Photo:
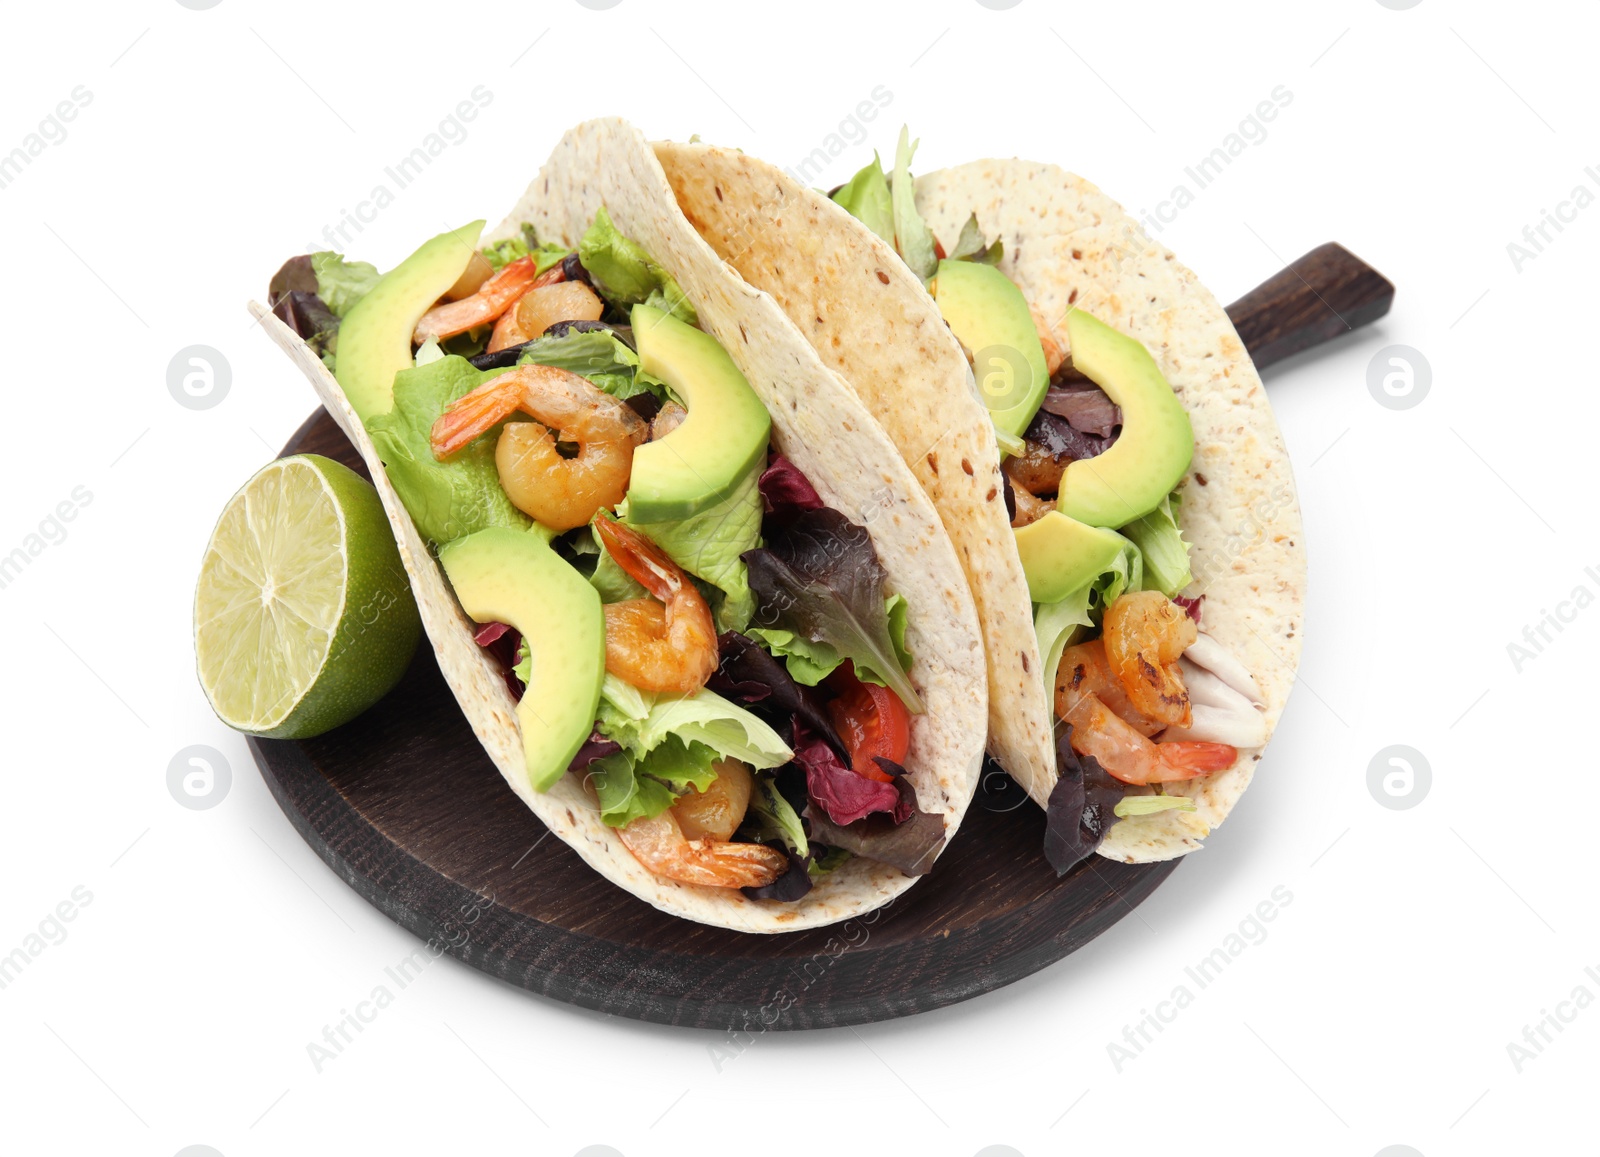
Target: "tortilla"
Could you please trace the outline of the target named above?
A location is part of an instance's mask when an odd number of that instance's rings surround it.
[[[800,186],[767,163],[737,151],[660,142],[655,148],[687,218],[748,283],[772,294],[830,368],[848,382],[885,427],[940,514],[959,553],[986,629],[990,755],[1043,806],[1056,780],[1054,742],[1025,577],[1012,541],[994,432],[966,358],[923,288],[889,247],[833,202]]]
[[[867,526],[892,590],[906,596],[911,614],[906,638],[914,660],[909,676],[928,711],[912,719],[907,767],[923,810],[943,817],[947,847],[976,789],[982,755],[983,661],[977,614],[956,556],[929,502],[881,429],[847,387],[825,367],[773,303],[732,276],[673,206],[671,190],[644,137],[620,118],[587,122],[567,133],[513,212],[485,241],[513,235],[524,221],[534,223],[541,238],[574,245],[603,203],[620,231],[638,242],[678,281],[708,330],[722,343],[771,413],[773,444],[808,476],[826,503]],[[796,902],[752,901],[737,890],[695,887],[658,877],[638,863],[604,822],[578,776],[566,775],[546,793],[534,793],[528,781],[511,694],[492,660],[473,641],[473,629],[406,512],[357,416],[320,358],[264,307],[252,302],[250,309],[276,343],[292,357],[367,464],[391,522],[439,666],[476,734],[505,780],[541,821],[606,878],[666,913],[730,929],[771,934],[837,922],[881,906],[916,882],[893,868],[857,857],[819,878],[809,895]]]
[[[917,206],[936,236],[952,242],[973,212],[986,239],[1005,242],[1001,268],[1048,319],[1065,347],[1064,316],[1075,304],[1146,344],[1189,412],[1197,441],[1193,463],[1181,486],[1181,524],[1192,549],[1193,593],[1205,593],[1201,625],[1246,664],[1262,688],[1268,736],[1282,712],[1298,666],[1305,587],[1305,561],[1298,504],[1287,453],[1255,368],[1220,304],[1168,250],[1148,238],[1130,216],[1095,186],[1055,166],[1015,160],[985,160],[926,175],[916,181]],[[952,422],[978,404],[963,354],[947,332],[931,297],[891,248],[828,199],[753,157],[705,146],[656,145],[685,214],[746,280],[773,294],[830,365],[852,383],[912,465]],[[966,561],[990,651],[991,751],[1042,806],[1055,779],[1052,750],[1047,777],[1008,762],[1008,751],[1037,751],[1036,732],[1051,726],[1050,708],[1003,697],[1022,669],[1043,690],[1029,604],[993,557],[973,566],[973,553],[1003,554],[1021,572],[1010,538],[975,533],[972,510],[936,487],[930,491]],[[1228,815],[1249,783],[1263,749],[1244,749],[1232,769],[1165,788],[1195,799],[1195,813],[1170,811],[1118,822],[1100,848],[1101,855],[1127,862],[1152,862],[1191,852]],[[908,404],[916,394],[930,396],[928,404]],[[1004,604],[1013,609],[997,616],[987,609]]]

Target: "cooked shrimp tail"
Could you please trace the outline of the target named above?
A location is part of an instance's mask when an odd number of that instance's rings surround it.
[[[687,839],[670,809],[654,817],[635,819],[617,831],[622,842],[642,865],[655,874],[687,884],[726,888],[761,887],[773,883],[788,867],[788,859],[781,851],[761,844]]]
[[[420,345],[429,338],[444,339],[487,324],[496,320],[525,292],[536,284],[539,279],[532,255],[510,262],[492,276],[474,293],[460,300],[440,303],[427,311],[417,323],[412,338],[413,344]]]
[[[716,669],[718,658],[716,630],[708,604],[686,574],[652,542],[633,529],[602,515],[593,523],[609,555],[654,597],[606,604],[606,669],[637,688],[658,692],[689,694],[701,689]]]
[[[514,505],[541,523],[559,531],[584,525],[602,508],[613,506],[626,495],[634,448],[647,434],[647,425],[630,407],[570,371],[528,364],[502,373],[456,401],[435,423],[429,436],[435,457],[444,459],[519,411],[537,420],[511,423],[504,428],[496,445],[496,463],[501,485]],[[557,450],[557,437],[578,446],[577,456],[566,458]]]
[[[1094,695],[1086,694],[1079,697],[1062,717],[1073,726],[1071,745],[1075,751],[1095,758],[1110,775],[1126,783],[1137,785],[1185,780],[1227,769],[1237,760],[1237,750],[1227,745],[1204,742],[1155,743],[1119,717]]]
[[[1135,708],[1144,715],[1168,725],[1187,726],[1191,721],[1190,700],[1177,662],[1182,654],[1195,641],[1198,629],[1182,608],[1156,590],[1121,594],[1106,610],[1103,622],[1104,650],[1111,669]]]

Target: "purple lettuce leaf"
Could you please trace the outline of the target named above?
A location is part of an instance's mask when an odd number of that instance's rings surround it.
[[[758,481],[765,514],[782,518],[787,518],[804,512],[824,508],[823,501],[807,478],[792,462],[780,455],[773,455]]]
[[[1087,381],[1073,381],[1062,385],[1050,385],[1041,404],[1041,410],[1065,419],[1074,428],[1083,433],[1108,439],[1122,423],[1120,408],[1096,385]]]
[[[839,655],[880,674],[911,712],[921,712],[922,704],[900,664],[889,633],[884,594],[885,575],[866,529],[830,507],[802,512],[771,534],[765,547],[743,553],[757,605],[753,621],[761,627],[788,630],[811,641],[830,645]]]
[[[857,774],[819,737],[802,732],[796,736],[794,761],[804,769],[809,800],[808,813],[813,815],[819,807],[836,825],[847,825],[874,812],[886,812],[891,819],[901,804],[901,794],[894,783],[886,783]]]
[[[568,771],[585,772],[591,764],[599,760],[618,753],[622,750],[621,746],[595,730],[579,749],[569,764]]]
[[[1065,418],[1041,409],[1035,416],[1023,435],[1026,441],[1042,449],[1057,461],[1076,461],[1094,457],[1104,452],[1115,440],[1115,434],[1105,437],[1080,431]]]
[[[789,861],[787,869],[771,884],[759,887],[747,887],[740,889],[746,897],[753,899],[793,902],[804,897],[812,889],[812,881],[808,870],[811,854],[802,857],[780,844],[770,844],[786,854]]]
[[[491,622],[480,625],[473,639],[494,658],[501,667],[503,678],[514,699],[520,700],[526,689],[521,679],[517,677],[513,670],[521,640],[520,633],[503,622]]]
[[[1123,796],[1124,787],[1109,775],[1093,757],[1079,755],[1070,745],[1071,725],[1062,725],[1057,734],[1057,761],[1059,778],[1048,799],[1044,851],[1047,860],[1059,876],[1095,853],[1110,827],[1117,822],[1113,809]]]
[[[821,737],[843,759],[848,761],[848,750],[839,736],[817,691],[797,684],[783,665],[753,639],[730,630],[719,637],[719,664],[707,685],[712,691],[744,706],[777,730],[793,747],[797,724],[802,724],[806,730]]]
[[[903,799],[909,792],[911,810],[904,822],[897,822],[891,814],[876,813],[847,825],[838,825],[815,808],[808,808],[806,818],[810,826],[810,838],[813,842],[890,865],[909,875],[922,875],[928,871],[944,842],[945,832],[943,818],[917,809],[914,788],[902,777],[897,777],[894,783]]]

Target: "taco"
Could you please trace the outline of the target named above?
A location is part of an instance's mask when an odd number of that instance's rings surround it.
[[[481,237],[482,221],[432,239],[388,274],[328,252],[290,260],[273,280],[270,307],[250,306],[270,335],[297,362],[368,466],[392,526],[441,670],[496,768],[537,817],[605,877],[665,912],[736,930],[778,932],[838,921],[885,903],[929,869],[957,826],[978,782],[984,713],[981,635],[959,562],[933,508],[879,426],[770,301],[735,278],[680,215],[650,146],[626,121],[592,120],[568,132],[505,223]]]
[[[738,151],[662,142],[655,147],[686,217],[749,284],[773,296],[822,357],[867,402],[931,497],[959,551],[982,617],[988,656],[990,753],[1049,814],[1045,851],[1060,872],[1093,852],[1130,863],[1163,860],[1195,850],[1240,799],[1282,710],[1298,663],[1305,578],[1300,516],[1286,451],[1255,369],[1221,305],[1182,264],[1097,187],[1057,166],[1009,159],[976,162],[912,179],[913,143],[903,131],[890,172],[875,158],[831,195],[805,188],[782,171]]]

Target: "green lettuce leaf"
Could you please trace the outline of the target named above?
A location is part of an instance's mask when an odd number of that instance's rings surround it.
[[[525,346],[518,358],[518,363],[546,365],[576,373],[622,401],[646,391],[664,399],[666,391],[663,385],[638,370],[638,354],[611,331],[572,331],[558,336],[541,336]]]
[[[1177,594],[1190,584],[1192,577],[1189,560],[1189,548],[1178,525],[1175,508],[1181,503],[1181,498],[1174,494],[1164,499],[1154,511],[1121,528],[1120,533],[1133,542],[1141,553],[1144,573],[1141,588],[1158,590],[1169,597]]]
[[[773,628],[750,627],[744,633],[765,643],[773,654],[784,659],[787,671],[796,682],[808,686],[816,686],[829,675],[843,662],[843,658],[835,648],[826,642],[813,641],[792,631]],[[910,671],[912,657],[906,647],[905,636],[907,626],[908,604],[904,596],[895,593],[884,601],[891,645],[902,671]],[[868,661],[858,661],[855,666],[856,677],[880,686],[889,686],[887,680],[874,670]]]
[[[851,858],[851,853],[843,849],[830,847],[819,857],[808,866],[808,872],[813,879],[836,870]]]
[[[625,502],[616,508],[618,517],[648,537],[682,568],[723,593],[714,610],[719,630],[743,630],[750,620],[755,604],[742,554],[756,547],[760,540],[762,504],[758,483],[762,465],[759,461],[726,499],[684,520],[635,524],[629,519]]]
[[[711,766],[721,758],[717,751],[702,743],[685,740],[677,734],[668,734],[658,746],[651,750],[637,766],[636,771],[650,776],[666,784],[680,794],[691,787],[700,792],[704,791],[717,779],[717,773]]]
[[[630,733],[648,717],[654,697],[608,673],[603,678],[601,696],[597,710],[597,728],[608,737]]]
[[[463,358],[450,356],[396,374],[393,406],[390,412],[372,417],[366,426],[389,476],[424,540],[436,546],[489,527],[529,528],[533,522],[513,505],[500,485],[494,458],[495,438],[480,437],[443,463],[434,458],[429,438],[433,423],[450,403],[472,390],[495,371],[479,371]]]
[[[1035,605],[1035,630],[1041,656],[1044,661],[1041,674],[1048,695],[1054,696],[1056,673],[1064,650],[1079,639],[1083,628],[1094,627],[1108,604],[1126,591],[1142,589],[1142,554],[1132,542],[1127,542],[1111,568],[1078,591],[1055,603]]]
[[[676,799],[674,792],[662,782],[648,775],[639,773],[630,757],[619,753],[600,759],[589,766],[588,775],[597,795],[602,821],[611,827],[622,827],[636,819],[654,817],[673,805]]]
[[[919,142],[910,141],[908,129],[903,126],[897,145],[895,165],[891,181],[891,193],[897,249],[905,262],[917,276],[926,282],[934,275],[937,265],[934,240],[931,232],[915,206],[913,181],[910,171],[910,163]]]
[[[1040,654],[1043,659],[1042,677],[1047,694],[1054,700],[1056,672],[1065,649],[1074,643],[1085,628],[1091,627],[1094,623],[1089,611],[1092,587],[1087,586],[1057,603],[1037,605],[1034,624]]]
[[[893,206],[888,182],[883,172],[879,155],[875,151],[873,161],[858,172],[849,181],[833,194],[832,199],[891,246],[895,244]]]
[[[589,575],[589,581],[599,593],[603,603],[614,603],[648,596],[646,589],[623,570],[604,547],[591,525],[592,542],[599,547],[593,572]]]
[[[1114,814],[1120,818],[1148,815],[1171,810],[1191,812],[1197,810],[1194,800],[1185,796],[1171,795],[1128,795],[1121,800],[1113,807]]]
[[[526,687],[531,681],[532,668],[531,663],[531,654],[526,637],[520,637],[514,657],[512,672]]]
[[[588,772],[600,804],[601,818],[608,826],[621,827],[636,819],[654,817],[673,805],[678,796],[692,788],[703,792],[716,780],[717,774],[711,766],[719,757],[712,749],[697,743],[685,742],[675,735],[668,735],[662,743],[641,760],[626,752],[613,754],[591,764]]]
[[[955,246],[949,255],[951,259],[969,261],[983,264],[998,265],[1003,255],[1003,243],[998,237],[993,243],[986,246],[975,213],[972,213],[964,224]]]
[[[448,356],[441,348],[437,338],[430,335],[414,354],[414,366],[424,366]]]
[[[347,262],[340,253],[322,251],[311,254],[312,269],[316,277],[319,297],[331,312],[342,319],[376,284],[381,275],[374,266],[365,262]]]
[[[527,243],[521,238],[507,238],[484,246],[480,251],[496,272],[506,265],[527,255],[529,251]]]
[[[691,325],[698,324],[695,311],[674,279],[638,244],[618,231],[603,204],[597,212],[594,221],[579,242],[578,252],[583,265],[604,297],[617,306],[648,302],[666,310]]]
[[[912,664],[912,657],[906,645],[905,638],[908,624],[909,604],[903,595],[895,594],[887,597],[885,607],[890,639],[901,670],[908,672]],[[857,668],[857,674],[864,680],[887,686],[886,682],[869,668]]]
[[[741,760],[755,768],[771,768],[790,762],[793,752],[771,727],[747,710],[704,688],[690,696],[654,694],[637,690],[608,673],[603,683],[596,727],[638,762],[673,735],[686,745],[701,744],[720,755]]]
[[[808,686],[817,686],[844,661],[835,648],[824,642],[814,642],[792,631],[774,628],[748,627],[744,633],[762,642],[774,656],[783,658],[789,675],[798,683]]]
[[[913,684],[906,676],[890,633],[884,584],[886,576],[866,529],[835,510],[825,508],[805,512],[790,520],[765,547],[745,554],[763,628],[789,631],[814,643],[824,643],[860,668],[867,667],[916,715],[924,709]]]
[[[535,259],[536,273],[542,273],[565,258],[571,251],[563,246],[555,244],[540,244],[532,224],[524,223],[521,227],[521,236],[500,240],[486,246],[480,251],[496,272],[513,261],[532,254]]]
[[[801,819],[789,802],[778,789],[772,777],[757,775],[749,803],[746,820],[761,838],[767,840],[782,840],[796,855],[804,857],[808,854],[809,846]]]

